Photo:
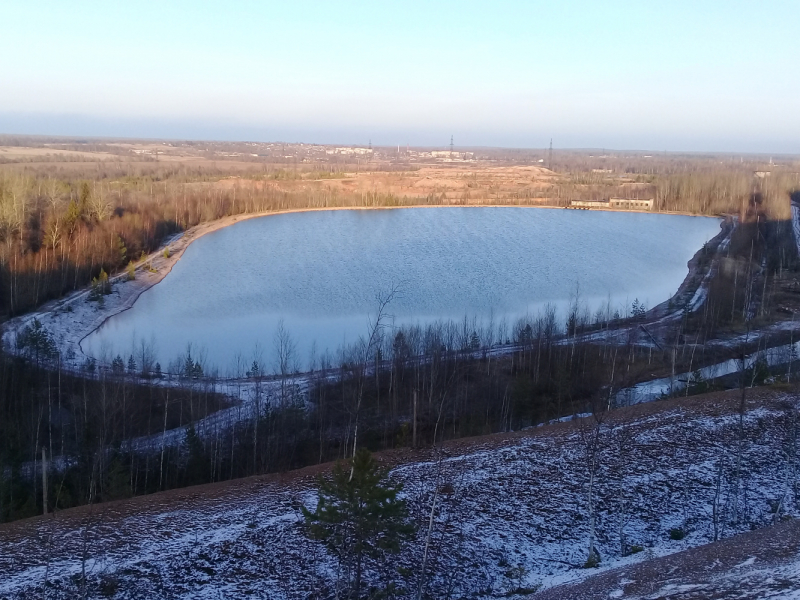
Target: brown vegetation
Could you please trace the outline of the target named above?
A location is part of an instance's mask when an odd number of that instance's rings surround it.
[[[249,144],[88,143],[11,140],[0,151],[0,235],[0,313],[14,316],[89,283],[100,271],[117,272],[144,253],[156,249],[166,236],[205,221],[229,215],[288,209],[364,206],[497,204],[566,206],[575,199],[654,197],[656,210],[748,217],[748,203],[755,190],[760,196],[760,213],[772,221],[789,218],[788,192],[800,185],[796,165],[790,161],[769,167],[756,160],[741,162],[704,157],[628,157],[559,152],[552,171],[538,163],[535,152],[486,151],[469,160],[437,160],[378,150],[364,158],[327,154],[325,147]],[[770,175],[754,180],[753,171],[771,168]]]

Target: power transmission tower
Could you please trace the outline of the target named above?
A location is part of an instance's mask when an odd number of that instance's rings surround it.
[[[451,134],[450,149],[450,158],[452,158],[454,147],[453,137]]]
[[[551,138],[549,147],[548,160],[548,169],[552,171],[552,149],[553,151],[552,142],[552,138]]]

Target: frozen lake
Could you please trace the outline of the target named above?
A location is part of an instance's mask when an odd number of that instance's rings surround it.
[[[204,354],[207,364],[228,373],[238,352],[250,364],[258,346],[266,365],[272,368],[275,335],[280,319],[296,343],[299,366],[305,368],[313,341],[320,352],[353,342],[368,330],[369,315],[376,313],[376,295],[399,285],[400,293],[388,308],[396,324],[468,317],[498,322],[505,317],[509,322],[550,302],[564,308],[579,283],[581,298],[593,309],[609,300],[622,312],[636,297],[650,308],[672,296],[687,275],[687,260],[719,231],[719,219],[636,213],[554,210],[527,208],[470,208],[465,207],[359,211],[346,210],[275,215],[245,221],[207,235],[192,243],[164,281],[144,293],[131,309],[111,318],[104,326],[83,341],[83,351],[102,359],[118,354],[126,358],[141,340],[153,341],[163,369],[191,343],[196,356]]]

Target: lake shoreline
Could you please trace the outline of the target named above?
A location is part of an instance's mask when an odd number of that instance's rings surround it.
[[[415,208],[544,208],[564,210],[564,207],[503,204],[482,204],[460,205],[438,205],[374,206],[303,208],[234,215],[199,224],[169,238],[154,252],[136,263],[135,279],[128,281],[126,271],[112,276],[112,293],[104,298],[102,302],[89,301],[90,287],[78,290],[60,299],[48,302],[38,309],[7,321],[4,328],[2,341],[8,351],[16,353],[15,342],[16,334],[35,319],[39,320],[52,335],[60,353],[68,361],[98,359],[83,352],[82,341],[104,325],[110,318],[129,310],[143,293],[159,283],[169,274],[191,243],[209,234],[244,221],[275,215],[344,210],[357,211],[389,210]],[[599,210],[603,212],[631,212],[660,215],[703,216],[684,213],[641,211],[627,209]],[[696,259],[702,247],[689,262],[689,270],[680,289],[684,289],[688,282],[695,276]],[[169,248],[169,256],[164,256],[165,248]]]

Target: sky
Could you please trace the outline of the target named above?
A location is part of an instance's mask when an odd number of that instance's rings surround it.
[[[800,153],[800,0],[647,0],[407,1],[286,0],[280,1],[82,1],[2,0],[0,27],[0,133],[153,138],[305,142],[348,144],[446,146],[453,135],[456,146],[546,147],[552,137],[554,147],[783,153]]]

